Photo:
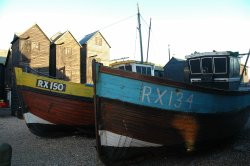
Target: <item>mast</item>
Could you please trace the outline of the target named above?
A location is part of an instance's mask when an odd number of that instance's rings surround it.
[[[140,15],[139,9],[139,5],[137,3],[138,15],[137,13],[138,17],[138,26],[140,27],[138,27],[140,39],[140,43],[141,57],[141,63],[143,63],[143,52],[142,39],[141,28]]]
[[[147,57],[146,62],[148,62],[149,46],[150,39],[151,25],[151,17],[150,19],[149,32],[148,40],[147,53]]]

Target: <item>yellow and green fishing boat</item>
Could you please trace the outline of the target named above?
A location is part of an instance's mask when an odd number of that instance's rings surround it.
[[[31,132],[39,136],[56,136],[57,133],[72,131],[94,131],[94,117],[93,94],[93,87],[92,85],[76,83],[61,80],[47,77],[32,73],[23,72],[21,68],[15,68],[16,83],[20,102],[20,106],[27,125]]]

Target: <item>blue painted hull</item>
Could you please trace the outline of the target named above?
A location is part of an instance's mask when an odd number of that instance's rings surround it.
[[[96,89],[97,95],[105,98],[121,100],[122,101],[134,104],[167,110],[183,112],[202,113],[215,113],[230,112],[239,111],[246,108],[250,107],[250,94],[246,93],[241,95],[237,94],[229,94],[224,91],[213,92],[204,92],[192,89],[188,89],[184,87],[178,87],[162,85],[142,81],[124,77],[121,77],[104,73],[100,73],[99,78],[100,82],[97,82]]]
[[[99,154],[105,161],[112,162],[138,156],[149,154],[157,154],[168,150],[172,147],[188,151],[193,151],[208,143],[217,143],[233,136],[244,128],[249,116],[250,106],[250,91],[228,91],[201,87],[180,83],[178,83],[154,77],[139,75],[135,73],[126,72],[97,65],[94,74],[95,90],[96,94],[95,99],[96,123],[97,147]]]

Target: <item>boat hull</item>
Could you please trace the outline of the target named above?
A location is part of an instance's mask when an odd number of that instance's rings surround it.
[[[34,134],[41,137],[58,137],[70,135],[75,134],[82,134],[90,136],[94,136],[94,126],[92,125],[81,125],[83,126],[78,125],[72,126],[60,124],[53,124],[40,118],[35,115],[31,113],[25,113],[24,116],[25,121],[26,119],[26,124],[30,131]]]
[[[216,144],[223,140],[232,136],[238,132],[243,128],[248,119],[248,110],[244,110],[237,112],[214,114],[209,114],[187,113],[159,109],[147,107],[110,99],[96,97],[97,101],[96,110],[98,125],[97,123],[98,137],[99,137],[98,142],[100,156],[104,156],[104,160],[111,161],[116,161],[138,156],[149,154],[157,155],[165,151],[174,150],[171,148],[176,148],[181,151],[192,151],[197,150],[206,145]]]
[[[97,146],[98,153],[104,161],[113,162],[130,158],[142,156],[149,154],[154,154],[158,155],[165,151],[171,150],[192,151],[198,150],[205,145],[217,144],[235,135],[243,129],[249,117],[250,105],[250,91],[230,91],[196,86],[188,84],[180,83],[154,77],[142,75],[135,73],[123,71],[102,66],[97,64],[94,72],[95,94],[95,107]]]
[[[68,134],[73,132],[88,133],[94,135],[94,127],[95,121],[94,117],[93,86],[91,85],[70,82],[39,75],[32,73],[23,72],[21,68],[15,68],[16,83],[18,95],[18,100],[27,125],[31,132],[39,136],[60,136],[64,133],[68,135]]]
[[[90,129],[94,134],[94,114],[93,99],[60,94],[31,88],[29,87],[20,87],[19,90],[21,92],[23,101],[23,107],[24,117],[27,124],[31,132],[39,136],[56,136],[60,132],[61,134],[69,132],[80,131],[85,131],[89,132]]]

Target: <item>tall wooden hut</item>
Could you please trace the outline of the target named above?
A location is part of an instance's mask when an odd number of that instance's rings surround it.
[[[82,39],[81,39],[79,43],[80,43],[82,47],[81,50],[81,74],[82,72],[81,82],[84,82],[92,84],[93,83],[92,76],[92,60],[95,59],[105,65],[109,65],[110,57],[110,48],[111,48],[109,44],[100,32],[101,31],[96,31],[87,35]]]
[[[35,24],[32,26],[24,32],[20,34],[15,34],[12,42],[10,43],[12,44],[11,49],[11,55],[9,55],[7,65],[8,72],[11,73],[11,79],[9,83],[12,85],[8,85],[6,86],[10,87],[11,93],[11,105],[12,115],[17,115],[18,117],[22,117],[18,96],[16,90],[14,79],[13,67],[20,67],[26,70],[26,66],[27,66],[40,72],[44,74],[49,75],[49,58],[50,44],[50,40],[37,24]]]
[[[15,66],[21,67],[28,66],[41,72],[45,74],[49,74],[49,58],[50,44],[50,40],[37,24],[35,24],[23,33],[19,34],[15,34],[14,37],[13,41],[11,42],[12,46],[11,45],[12,53],[12,67]]]
[[[81,78],[80,67],[80,50],[81,46],[71,33],[67,31],[63,33],[58,33],[54,35],[51,39],[52,42],[50,50],[50,75],[54,77],[73,82],[80,83]]]

